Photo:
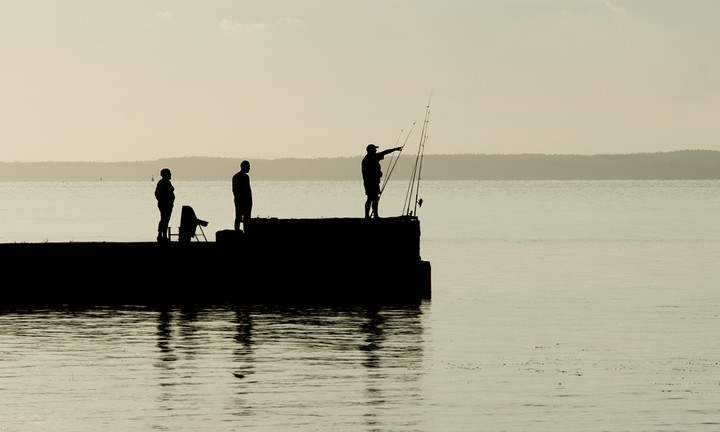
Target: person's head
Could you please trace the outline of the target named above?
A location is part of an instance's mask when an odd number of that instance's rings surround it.
[[[163,179],[168,179],[168,181],[171,177],[171,171],[167,168],[165,168],[160,171],[160,174]]]
[[[367,153],[371,154],[375,154],[378,148],[379,147],[373,144],[369,144],[366,148]]]
[[[245,160],[241,162],[241,171],[245,172],[249,172],[250,170],[250,165],[249,161]]]

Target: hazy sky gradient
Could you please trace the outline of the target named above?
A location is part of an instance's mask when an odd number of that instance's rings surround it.
[[[213,156],[255,158],[355,156],[363,153],[367,142],[393,147],[401,131],[417,122],[411,144],[416,145],[426,104],[432,92],[428,153],[626,153],[694,149],[720,149],[718,114],[720,110],[720,0],[698,0],[340,0],[125,0],[119,1],[69,0],[0,0],[0,161],[89,161],[145,160],[178,156]]]

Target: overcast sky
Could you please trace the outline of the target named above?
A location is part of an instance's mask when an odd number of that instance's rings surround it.
[[[427,101],[431,110],[426,153],[549,153],[582,154],[652,152],[685,149],[720,149],[720,0],[239,0],[0,0],[0,161],[131,161],[180,156],[210,156],[256,158],[356,156],[364,153],[367,142],[390,148],[417,121],[408,143],[416,147]]]

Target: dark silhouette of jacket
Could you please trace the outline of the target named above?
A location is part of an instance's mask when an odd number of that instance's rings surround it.
[[[158,207],[162,208],[173,207],[175,198],[174,192],[174,188],[170,180],[165,178],[163,178],[158,181],[155,192],[155,196],[158,202]]]
[[[252,208],[252,194],[249,176],[247,173],[241,171],[235,174],[232,179],[232,189],[236,204],[244,208]]]

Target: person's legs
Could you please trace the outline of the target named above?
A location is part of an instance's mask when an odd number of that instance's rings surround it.
[[[239,231],[241,221],[243,221],[244,213],[245,215],[246,210],[243,205],[242,202],[237,199],[234,201],[235,207],[235,216],[234,227],[235,231]]]
[[[378,217],[377,215],[378,211],[378,207],[379,193],[369,192],[367,195],[367,199],[365,203],[365,218],[371,218],[370,210],[372,209],[373,212],[372,217]]]
[[[250,219],[251,211],[251,207],[244,207],[246,206],[236,204],[235,211],[236,209],[236,215],[234,224],[234,228],[237,232],[240,228],[241,221],[243,226],[243,229],[247,231],[247,224]]]
[[[161,217],[158,226],[158,240],[167,240],[167,232],[172,211],[172,207],[159,207]]]
[[[243,229],[247,232],[249,223],[251,218],[251,210],[249,209],[245,209],[242,215],[242,219]]]

